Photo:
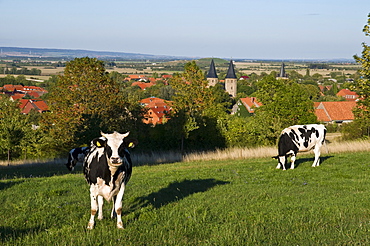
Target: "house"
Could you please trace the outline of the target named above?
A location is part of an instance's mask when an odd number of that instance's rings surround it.
[[[168,115],[168,113],[172,110],[171,105],[172,101],[166,101],[166,100],[154,97],[148,97],[150,98],[141,99],[140,104],[146,108],[147,108],[147,110],[144,116],[143,122],[147,124],[153,124],[151,125],[161,124],[170,119]]]
[[[163,78],[161,79],[167,80],[172,78],[174,76],[165,74],[161,76]]]
[[[322,93],[323,93],[332,89],[332,85],[318,85],[319,88]]]
[[[38,99],[22,99],[21,98],[19,107],[21,108],[21,113],[26,114],[28,114],[31,110],[35,110],[40,113],[46,112],[49,110],[48,106],[45,102],[45,101]]]
[[[142,90],[146,90],[145,89],[154,85],[156,84],[152,82],[147,83],[143,82],[134,82],[130,85],[133,86],[139,86]]]
[[[4,92],[6,94],[14,95],[17,94],[23,94],[28,95],[32,97],[37,98],[48,92],[48,91],[40,87],[35,86],[31,86],[15,85],[7,84],[2,87],[0,87],[0,90]]]
[[[335,102],[314,102],[315,112],[318,120],[323,123],[346,123],[350,122],[354,120],[354,116],[352,111],[356,106],[356,102],[354,101],[339,101]]]
[[[148,77],[145,75],[138,75],[134,74],[136,75],[127,75],[129,76],[124,79],[126,81],[139,81],[144,82],[148,80]]]
[[[244,98],[240,98],[236,104],[234,106],[232,110],[233,114],[235,114],[238,116],[249,116],[253,114],[254,114],[254,110],[262,105],[262,103],[258,102],[257,98],[253,97],[246,97]]]
[[[245,75],[246,76],[240,76],[239,80],[249,80],[250,77]]]
[[[356,101],[358,99],[359,95],[355,92],[352,91],[348,89],[343,89],[339,91],[336,95],[336,96],[345,98],[348,101]]]
[[[22,99],[25,95],[26,94],[17,93],[10,96],[10,98],[11,101],[14,101]]]
[[[354,120],[354,116],[352,111],[356,106],[356,101],[336,101],[334,102],[315,102],[314,105],[315,114],[319,122],[326,123],[346,123],[350,122]],[[233,108],[232,113],[238,116],[250,116],[254,114],[254,110],[263,105],[254,97],[248,97],[244,98],[240,98]]]

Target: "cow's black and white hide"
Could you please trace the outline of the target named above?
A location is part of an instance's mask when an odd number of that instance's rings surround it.
[[[282,165],[283,170],[287,170],[286,169],[285,165],[289,156],[291,156],[291,164],[290,168],[294,170],[294,165],[297,153],[307,151],[314,149],[315,157],[312,167],[319,166],[319,162],[320,150],[325,141],[326,129],[324,125],[316,124],[310,124],[308,125],[295,125],[284,129],[281,134],[279,138],[278,145],[278,156],[274,156],[273,158],[278,159],[278,164],[276,168],[280,169]]]
[[[122,211],[122,199],[125,191],[125,187],[131,176],[132,170],[132,164],[128,147],[132,148],[137,144],[137,140],[133,139],[130,140],[126,138],[130,133],[121,134],[117,132],[110,134],[101,133],[102,136],[91,141],[91,145],[90,150],[84,161],[83,169],[85,178],[90,186],[91,210],[91,214],[87,229],[93,229],[95,223],[94,218],[97,211],[99,220],[103,219],[103,203],[105,198],[108,201],[113,201],[113,205],[111,217],[117,217],[117,227],[123,230],[123,225],[121,217]]]
[[[89,147],[79,147],[71,150],[68,155],[68,160],[66,164],[65,164],[69,171],[73,171],[74,169],[74,168],[78,162],[83,163],[85,157],[89,151]]]

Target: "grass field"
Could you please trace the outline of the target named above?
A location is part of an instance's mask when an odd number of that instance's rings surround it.
[[[124,199],[124,230],[116,229],[114,220],[109,219],[111,204],[106,203],[104,209],[105,218],[101,221],[97,221],[95,229],[91,231],[86,230],[90,209],[89,188],[82,175],[80,165],[76,172],[70,174],[62,164],[23,165],[6,167],[0,167],[0,202],[1,206],[0,225],[0,245],[7,245],[368,245],[370,241],[370,165],[368,152],[344,153],[330,152],[321,156],[322,163],[320,167],[312,168],[313,155],[299,155],[296,162],[297,169],[284,171],[275,169],[276,161],[270,158],[259,158],[192,161],[167,164],[135,166]]]

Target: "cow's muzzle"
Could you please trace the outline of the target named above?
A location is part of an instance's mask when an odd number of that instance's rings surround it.
[[[111,164],[116,165],[121,165],[122,163],[122,162],[121,158],[117,157],[111,157],[110,160]]]

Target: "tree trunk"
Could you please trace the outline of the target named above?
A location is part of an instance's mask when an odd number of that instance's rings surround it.
[[[8,149],[8,166],[10,166],[10,149]]]

